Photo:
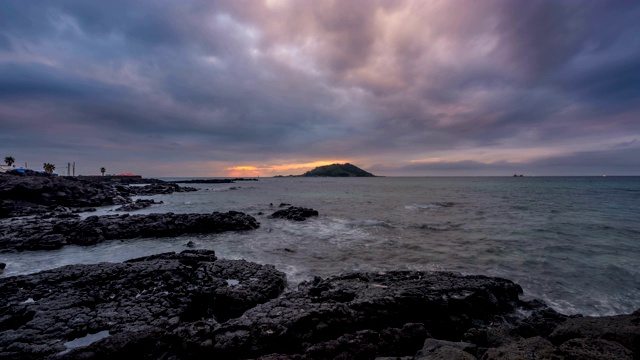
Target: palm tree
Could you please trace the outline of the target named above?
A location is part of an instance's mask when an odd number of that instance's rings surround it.
[[[52,174],[55,169],[55,165],[50,163],[44,163],[43,166],[43,168],[47,174]]]
[[[8,156],[4,158],[5,163],[10,167],[11,166],[15,163],[15,159],[11,156]]]
[[[102,174],[103,177],[105,172],[106,172],[106,168],[105,167],[101,167],[100,170],[100,171]]]

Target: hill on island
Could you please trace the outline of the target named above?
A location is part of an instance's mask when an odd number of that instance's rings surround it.
[[[359,168],[349,163],[343,164],[335,164],[316,167],[316,168],[301,175],[305,177],[316,177],[314,176],[323,177],[373,177],[376,176]]]

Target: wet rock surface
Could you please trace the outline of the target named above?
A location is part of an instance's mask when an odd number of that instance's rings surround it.
[[[143,237],[162,237],[175,236],[191,233],[213,233],[231,231],[252,230],[258,228],[260,224],[254,217],[238,212],[230,211],[225,213],[215,212],[208,214],[176,214],[172,213],[139,215],[124,214],[120,215],[91,216],[81,220],[77,215],[70,218],[66,216],[62,218],[54,217],[49,219],[37,218],[21,218],[3,222],[0,228],[0,253],[13,251],[57,249],[67,244],[86,245],[93,245],[107,240],[128,239]]]
[[[157,202],[155,200],[151,199],[138,199],[134,202],[129,204],[126,204],[122,206],[115,209],[115,211],[127,211],[127,212],[139,210],[149,207],[153,205],[163,204],[165,202],[161,201]]]
[[[310,217],[319,215],[318,211],[309,208],[290,206],[288,208],[279,210],[275,212],[270,216],[273,218],[283,218],[296,221],[304,221]],[[281,206],[287,205],[289,204],[281,204]]]
[[[284,290],[286,281],[284,274],[267,265],[260,265],[240,260],[217,260],[213,251],[201,250],[188,250],[179,254],[167,253],[128,261],[124,263],[105,263],[93,265],[73,265],[35,274],[0,279],[0,296],[3,300],[0,316],[0,358],[24,359],[57,357],[84,357],[94,350],[106,345],[105,353],[95,352],[95,356],[104,356],[110,352],[128,356],[119,350],[146,345],[150,340],[157,341],[184,323],[205,318],[212,322],[221,321],[240,315],[247,309],[277,296]],[[92,349],[79,348],[63,354],[70,349],[65,344],[75,339],[102,332],[109,335]]]
[[[202,359],[206,358],[279,360],[290,359],[585,359],[638,359],[640,313],[605,317],[562,316],[539,302],[525,302],[518,299],[522,288],[509,280],[483,276],[467,276],[446,272],[417,272],[357,273],[300,283],[297,289],[282,293],[286,281],[284,275],[272,267],[236,260],[217,260],[212,251],[190,250],[180,254],[166,253],[133,260],[120,264],[75,265],[26,276],[0,278],[0,296],[7,301],[0,310],[0,358],[106,359],[122,356],[150,359]],[[71,341],[88,335],[98,337],[76,348]]]

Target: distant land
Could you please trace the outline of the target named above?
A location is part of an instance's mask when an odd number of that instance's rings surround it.
[[[361,169],[356,166],[349,163],[343,164],[334,164],[316,167],[316,168],[305,173],[299,176],[308,177],[374,177],[375,175]]]

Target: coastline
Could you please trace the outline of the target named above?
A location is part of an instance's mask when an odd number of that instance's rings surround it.
[[[29,275],[0,278],[2,298],[9,299],[0,321],[0,346],[2,357],[25,358],[94,358],[144,353],[151,346],[157,350],[147,353],[148,358],[190,358],[216,355],[233,358],[291,359],[403,357],[418,359],[455,354],[472,358],[495,359],[527,353],[534,349],[547,357],[572,358],[586,353],[603,358],[638,358],[639,313],[594,318],[559,314],[537,300],[525,301],[519,298],[522,289],[510,280],[480,276],[465,276],[444,272],[423,272],[355,273],[301,283],[297,290],[285,291],[286,278],[271,266],[217,258],[213,252],[189,250],[179,254],[161,254],[116,264],[74,265]],[[86,195],[78,197],[54,187],[35,196],[31,191],[24,192],[16,202],[32,199],[37,210],[29,216],[69,221],[56,217],[93,204],[113,203],[119,197],[128,202],[124,189],[85,184],[92,192],[74,182]],[[80,347],[69,347],[64,344],[91,334],[100,334],[106,331],[108,336]],[[259,290],[266,286],[273,290]]]

